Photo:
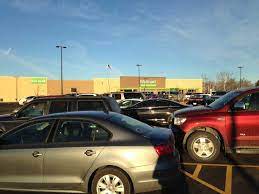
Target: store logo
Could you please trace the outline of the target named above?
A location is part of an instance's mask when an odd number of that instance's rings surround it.
[[[157,87],[157,83],[156,80],[140,80],[140,87],[143,88],[153,88]]]

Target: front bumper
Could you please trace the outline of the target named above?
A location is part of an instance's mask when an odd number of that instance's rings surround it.
[[[164,158],[159,158],[156,164],[146,166],[138,167],[131,169],[131,171],[134,177],[134,182],[133,182],[135,193],[149,192],[158,190],[162,190],[166,188],[168,188],[173,185],[177,186],[177,182],[179,182],[180,178],[180,159],[179,152],[176,150],[173,156],[169,158],[168,157]]]

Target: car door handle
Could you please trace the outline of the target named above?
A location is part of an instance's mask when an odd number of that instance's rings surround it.
[[[37,151],[36,151],[32,153],[32,156],[36,158],[40,156],[42,156],[42,154]]]
[[[86,150],[84,154],[88,156],[92,156],[92,155],[96,154],[96,152],[92,150]]]

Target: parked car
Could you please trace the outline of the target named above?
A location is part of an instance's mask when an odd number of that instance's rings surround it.
[[[192,97],[190,96],[194,94],[192,92],[188,92],[186,93],[184,98],[187,100],[189,100],[189,98]]]
[[[200,105],[207,105],[208,103],[209,97],[210,99],[209,95],[205,94],[193,94],[195,95],[191,95],[187,103],[187,104],[195,106]]]
[[[115,92],[108,94],[104,94],[104,95],[112,97],[118,102],[122,100],[129,99],[140,99],[144,100],[146,98],[144,94],[141,92]]]
[[[163,99],[148,99],[150,100],[145,100],[130,107],[123,109],[122,108],[122,113],[129,116],[146,123],[151,125],[164,126],[169,126],[168,119],[170,115],[170,114],[177,110],[181,109],[186,107],[187,106],[174,101]]]
[[[106,111],[121,112],[118,104],[113,98],[109,97],[95,96],[97,97],[87,96],[58,96],[60,97],[54,96],[56,97],[46,97],[38,98],[26,104],[12,113],[4,115],[0,115],[0,131],[3,132],[11,129],[34,117],[60,112],[77,111],[93,110]]]
[[[259,88],[243,89],[229,92],[214,102],[207,106],[201,106],[183,109],[175,112],[171,117],[172,122],[175,126],[171,126],[172,129],[178,137],[178,141],[182,142],[183,146],[194,160],[201,162],[212,162],[218,157],[221,151],[228,153],[259,153]]]
[[[141,99],[124,99],[126,100],[122,100],[118,103],[121,109],[127,108],[132,106],[138,103],[144,101]]]
[[[61,113],[39,117],[31,120],[16,128],[4,134],[0,139],[0,190],[4,190],[49,192],[90,193],[95,194],[110,193],[127,194],[148,192],[161,189],[161,182],[163,182],[163,189],[166,184],[170,186],[179,176],[179,155],[174,143],[174,137],[172,131],[168,129],[154,128],[147,125],[134,119],[117,113],[96,111],[80,112]]]

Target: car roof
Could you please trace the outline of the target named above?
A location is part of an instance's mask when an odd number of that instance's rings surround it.
[[[76,111],[72,112],[68,112],[58,113],[50,114],[38,117],[31,119],[31,121],[35,120],[50,119],[57,119],[66,117],[67,119],[68,117],[75,118],[89,118],[102,120],[106,120],[114,115],[118,114],[119,113],[112,112],[106,111],[108,112],[100,111]]]
[[[235,90],[238,92],[244,92],[255,91],[259,91],[259,87],[248,87],[239,89]]]
[[[107,99],[111,99],[111,97],[105,96],[79,96],[81,95],[77,96],[72,96],[69,95],[65,96],[55,96],[51,97],[53,96],[40,97],[36,98],[35,101],[38,100],[64,100],[79,99],[87,99],[96,100]]]

